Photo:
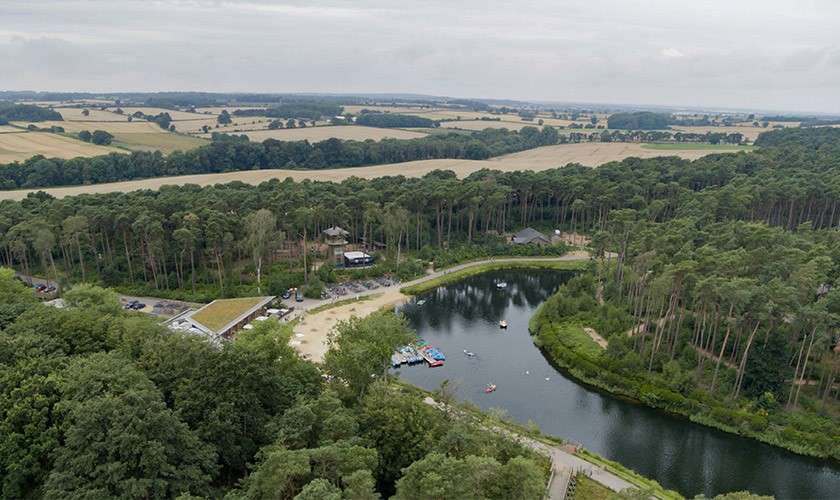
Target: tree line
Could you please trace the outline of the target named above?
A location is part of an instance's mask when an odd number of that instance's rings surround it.
[[[217,135],[213,143],[185,152],[177,152],[165,157],[159,152],[133,152],[129,154],[113,154],[90,158],[76,158],[68,160],[36,156],[21,163],[17,162],[0,167],[0,189],[11,189],[101,183],[164,176],[278,168],[311,169],[358,166],[441,158],[483,159],[555,143],[557,139],[557,131],[547,126],[541,130],[534,127],[527,127],[519,131],[495,130],[491,129],[467,134],[454,133],[438,134],[416,139],[386,139],[377,142],[330,139],[319,142],[266,140],[261,143],[249,142],[246,136]]]
[[[0,201],[0,261],[20,269],[68,275],[74,279],[95,276],[108,285],[143,285],[159,291],[211,287],[214,294],[230,293],[235,286],[254,282],[255,270],[245,271],[241,264],[251,256],[247,219],[260,210],[270,211],[272,239],[280,245],[266,254],[266,268],[278,268],[274,274],[289,273],[276,267],[286,260],[302,259],[302,240],[314,240],[326,226],[338,225],[349,231],[351,243],[381,243],[412,252],[422,252],[427,261],[444,248],[485,243],[492,234],[503,234],[529,226],[589,233],[607,227],[614,209],[644,210],[652,221],[666,221],[693,210],[712,220],[737,219],[795,230],[805,225],[816,230],[834,230],[840,225],[840,184],[830,180],[839,178],[838,129],[774,131],[759,152],[712,155],[693,161],[670,157],[624,160],[593,169],[575,165],[541,172],[498,172],[483,170],[459,181],[451,172],[434,172],[422,178],[389,177],[366,180],[351,178],[341,183],[273,181],[254,186],[237,183],[213,186],[172,186],[156,191],[141,191],[55,199],[43,193],[30,194],[24,201]],[[164,162],[162,155],[140,153],[153,161]]]
[[[356,117],[355,123],[359,125],[384,128],[435,128],[439,126],[439,122],[424,117],[394,113],[366,112],[362,109],[362,113]]]
[[[43,121],[63,121],[63,117],[56,111],[35,105],[23,104],[17,104],[10,102],[4,102],[0,101],[0,125],[15,121],[28,121],[32,122]]]

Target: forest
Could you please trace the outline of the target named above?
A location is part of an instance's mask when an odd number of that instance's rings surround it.
[[[434,128],[439,126],[439,122],[426,118],[418,116],[393,113],[367,112],[362,109],[362,113],[356,118],[355,123],[359,125],[375,127],[390,128]]]
[[[0,125],[6,124],[12,121],[29,121],[33,122],[42,121],[63,121],[62,116],[57,112],[40,106],[25,104],[16,104],[9,102],[4,102],[0,101]]]
[[[191,186],[56,199],[38,192],[21,201],[0,201],[0,262],[27,273],[55,277],[65,283],[90,281],[156,296],[202,299],[255,293],[258,261],[266,287],[276,291],[297,283],[331,279],[329,273],[314,274],[301,264],[316,249],[308,245],[326,227],[338,224],[348,230],[351,242],[383,242],[383,265],[378,271],[416,272],[424,267],[417,260],[451,263],[475,255],[493,255],[506,251],[500,235],[529,226],[590,234],[594,250],[616,255],[592,278],[602,284],[604,305],[597,305],[591,285],[580,285],[578,310],[591,311],[611,348],[593,360],[620,374],[630,370],[641,378],[632,395],[672,411],[692,414],[703,422],[813,455],[838,457],[838,360],[837,345],[840,211],[840,130],[831,128],[777,130],[761,135],[756,152],[714,155],[691,161],[670,157],[617,161],[595,169],[573,166],[535,173],[481,171],[459,181],[451,172],[438,171],[421,178],[348,179],[342,183],[271,181],[255,186],[236,183],[205,187]],[[567,315],[559,304],[548,323],[564,323]],[[621,336],[640,324],[637,335]]]
[[[121,498],[334,499],[371,500],[386,496],[409,500],[431,496],[540,499],[546,485],[547,460],[503,436],[485,431],[479,424],[424,403],[420,394],[390,383],[386,374],[390,352],[412,335],[402,319],[390,312],[340,324],[333,337],[334,346],[321,368],[300,358],[289,345],[290,327],[270,319],[219,348],[193,336],[173,333],[142,314],[124,312],[114,292],[83,284],[65,293],[68,308],[58,309],[38,303],[28,287],[13,278],[12,270],[0,269],[0,493],[5,498]]]
[[[608,118],[608,129],[634,130],[658,130],[667,129],[671,122],[671,116],[667,114],[643,111],[637,112],[622,112],[611,114]]]

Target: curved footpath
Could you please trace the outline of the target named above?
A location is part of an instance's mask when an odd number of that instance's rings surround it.
[[[407,301],[410,297],[400,291],[405,288],[425,283],[464,270],[490,264],[501,265],[515,263],[544,262],[575,262],[586,261],[590,259],[589,253],[584,251],[574,251],[560,257],[501,257],[469,262],[431,273],[411,281],[373,290],[368,290],[345,298],[340,301],[332,299],[323,300],[307,299],[297,305],[294,313],[289,317],[289,321],[296,321],[292,344],[304,358],[320,363],[328,349],[327,341],[329,332],[335,327],[338,322],[347,320],[354,316],[363,317],[385,308],[399,305]],[[324,308],[336,302],[348,301],[355,298],[360,299],[324,309],[312,314],[307,312],[317,308]]]

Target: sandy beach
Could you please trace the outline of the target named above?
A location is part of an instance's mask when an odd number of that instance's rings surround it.
[[[465,269],[490,263],[533,262],[550,262],[587,260],[591,257],[587,252],[578,250],[556,258],[537,257],[533,258],[499,258],[466,263],[429,274],[408,283],[402,283],[386,288],[365,292],[358,295],[362,300],[340,305],[312,314],[306,311],[329,304],[329,301],[307,301],[298,308],[296,317],[301,319],[294,327],[291,343],[304,358],[320,363],[328,349],[328,333],[340,322],[354,317],[364,317],[384,308],[399,306],[411,297],[399,291],[405,287],[415,285],[451,273]]]

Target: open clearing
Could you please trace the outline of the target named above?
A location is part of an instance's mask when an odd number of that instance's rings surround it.
[[[10,133],[0,134],[0,164],[26,160],[37,154],[41,154],[47,157],[57,157],[67,159],[82,156],[88,157],[107,154],[113,152],[125,152],[116,148],[93,145],[79,140],[56,134],[44,132],[23,132],[21,133]]]
[[[419,177],[435,170],[452,170],[460,178],[484,168],[505,171],[528,170],[537,171],[564,166],[570,163],[579,163],[590,166],[597,166],[610,161],[617,161],[631,156],[645,158],[663,156],[663,152],[644,148],[642,144],[604,143],[582,143],[543,147],[486,160],[466,160],[450,159],[424,160],[364,167],[309,170],[268,169],[145,179],[122,182],[91,185],[40,189],[60,198],[74,195],[92,193],[124,192],[142,189],[157,189],[165,185],[197,184],[202,186],[239,181],[251,184],[258,184],[267,180],[291,178],[296,181],[309,180],[339,182],[350,177],[373,178],[385,176],[402,175],[409,177]],[[683,150],[668,152],[664,154],[690,159],[695,159],[717,151],[713,150]],[[21,199],[34,190],[17,190],[13,191],[0,191],[0,199]]]
[[[261,142],[267,139],[275,139],[283,141],[294,141],[307,140],[311,142],[317,142],[332,138],[363,141],[368,139],[379,140],[387,138],[402,139],[410,139],[427,136],[424,133],[399,129],[390,129],[348,125],[346,126],[324,126],[289,129],[264,130],[244,132],[252,142]]]

